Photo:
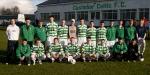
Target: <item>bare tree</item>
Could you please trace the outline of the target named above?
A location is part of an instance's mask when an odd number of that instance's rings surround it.
[[[0,11],[1,15],[16,15],[20,13],[20,9],[16,6],[12,8],[5,8],[3,7]]]

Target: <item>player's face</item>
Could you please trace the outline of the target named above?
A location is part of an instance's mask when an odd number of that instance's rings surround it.
[[[104,23],[100,23],[100,27],[104,27]]]
[[[39,26],[42,27],[43,23],[44,22],[39,22]]]
[[[87,43],[91,43],[91,39],[88,38],[87,41]]]
[[[134,45],[137,43],[135,39],[132,43]]]
[[[120,21],[119,24],[122,25],[123,25],[123,21]]]
[[[54,17],[50,17],[50,22],[53,22],[54,21]]]
[[[75,39],[73,38],[71,38],[70,41],[73,45],[75,43]]]
[[[130,25],[132,26],[134,22],[133,20],[130,20]]]
[[[110,23],[111,28],[114,24],[114,22],[110,22]]]
[[[30,20],[26,20],[26,24],[29,25],[30,25],[31,21]]]
[[[101,46],[102,44],[104,47],[105,41],[106,40],[102,40],[101,42]]]
[[[66,25],[65,24],[65,20],[62,20],[61,23],[62,26]]]
[[[15,19],[12,19],[11,22],[12,25],[15,25]]]
[[[36,43],[38,46],[42,43],[41,42],[40,40],[37,40]]]
[[[23,41],[23,45],[27,45],[27,41]]]
[[[140,23],[141,26],[145,25],[144,24],[144,20],[141,20]]]
[[[84,20],[80,20],[80,24],[83,25],[84,24]]]
[[[120,41],[119,39],[119,44],[122,44],[123,42],[122,38]]]
[[[71,25],[75,25],[75,20],[71,20]]]
[[[90,27],[94,27],[94,22],[91,22],[90,25]]]
[[[55,39],[54,42],[56,44],[60,43],[59,42],[58,39]]]

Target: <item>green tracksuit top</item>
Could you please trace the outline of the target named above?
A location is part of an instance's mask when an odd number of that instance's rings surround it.
[[[106,36],[108,41],[112,41],[116,40],[116,28],[114,27],[108,27],[107,30]]]
[[[28,25],[23,25],[21,28],[21,34],[20,35],[21,39],[27,39],[27,41],[33,41],[34,39],[35,31],[35,27],[33,25],[29,25],[29,27],[26,26]]]
[[[31,50],[29,45],[28,44],[26,45],[19,45],[16,51],[16,56],[19,58],[23,56],[29,57],[31,54]]]

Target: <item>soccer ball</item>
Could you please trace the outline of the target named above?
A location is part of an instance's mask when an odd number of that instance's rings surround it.
[[[140,61],[143,62],[144,60],[144,58],[140,58]]]
[[[76,64],[76,60],[74,59],[72,59],[71,62],[71,64]]]

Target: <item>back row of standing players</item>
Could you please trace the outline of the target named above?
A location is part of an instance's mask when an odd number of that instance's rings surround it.
[[[30,24],[30,19],[26,19],[26,24],[22,26],[21,26],[19,34],[21,41],[22,39],[22,44],[17,47],[16,51],[16,55],[19,59],[19,65],[21,65],[21,62],[25,59],[27,59],[28,63],[29,66],[30,64],[30,56],[33,61],[34,66],[37,59],[41,65],[42,61],[42,60],[46,58],[46,57],[51,59],[53,63],[57,58],[61,62],[63,58],[67,58],[69,62],[71,57],[70,57],[71,55],[73,59],[82,58],[85,63],[86,59],[90,61],[94,59],[98,61],[101,57],[105,60],[109,59],[111,55],[112,56],[116,58],[118,58],[122,60],[128,57],[128,61],[130,59],[137,60],[136,56],[140,54],[143,59],[143,54],[145,50],[145,46],[146,28],[144,25],[144,20],[140,20],[140,24],[136,26],[134,25],[134,21],[130,19],[130,24],[125,27],[123,24],[124,24],[122,20],[120,21],[118,26],[114,25],[114,21],[110,21],[110,24],[108,28],[105,28],[105,22],[101,21],[98,28],[95,28],[95,25],[93,21],[90,21],[89,26],[89,27],[84,23],[84,19],[81,19],[79,25],[76,25],[75,19],[71,19],[71,25],[69,26],[66,25],[66,21],[65,20],[61,20],[61,24],[59,26],[55,21],[54,23],[54,17],[52,16],[49,17],[50,22],[44,27],[43,25],[43,21],[40,20],[37,27],[34,27],[34,26]],[[11,41],[9,38],[9,25],[6,32],[8,37],[8,46]],[[7,56],[9,62],[9,51]],[[130,43],[132,43],[131,45],[130,47]],[[7,48],[10,49],[11,47]]]

